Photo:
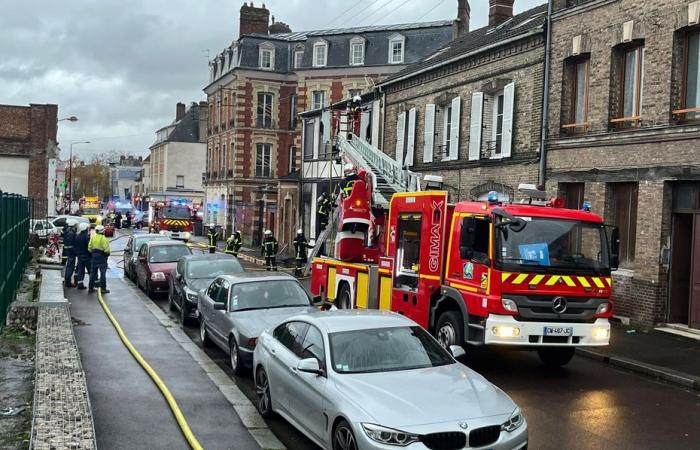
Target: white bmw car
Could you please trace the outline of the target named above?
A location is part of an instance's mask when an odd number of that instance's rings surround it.
[[[406,449],[413,450],[440,449],[444,450],[473,448],[499,450],[521,450],[527,448],[528,438],[527,424],[519,407],[501,390],[454,358],[464,354],[463,348],[454,346],[449,353],[428,333],[414,322],[397,314],[374,311],[345,310],[296,316],[261,334],[255,348],[253,365],[260,413],[264,416],[279,414],[321,447],[328,450]]]

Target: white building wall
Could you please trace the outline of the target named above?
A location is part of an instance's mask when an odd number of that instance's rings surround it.
[[[14,156],[0,156],[0,190],[6,193],[10,193],[19,194],[24,196],[28,196],[28,185],[29,163],[29,158]]]
[[[184,176],[184,189],[203,191],[202,178],[202,174],[205,170],[206,158],[206,143],[193,143],[171,142],[166,144],[166,156],[164,159],[164,189],[176,187],[176,177],[179,175]]]

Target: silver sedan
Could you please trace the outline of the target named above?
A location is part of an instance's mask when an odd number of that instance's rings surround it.
[[[264,331],[257,340],[253,364],[260,413],[267,417],[276,412],[325,450],[379,449],[384,450],[406,448],[411,450],[485,448],[496,450],[527,449],[528,429],[520,408],[501,390],[454,358],[464,355],[462,347],[452,346],[448,352],[428,333],[411,320],[393,313],[351,310],[319,313],[293,317],[273,329]]]
[[[296,279],[286,274],[249,273],[218,276],[208,287],[198,292],[198,307],[200,323],[200,337],[204,347],[213,343],[229,354],[234,373],[239,374],[247,367],[252,366],[252,357],[258,336],[266,328],[274,326],[290,317],[303,313],[316,311],[312,299]]]

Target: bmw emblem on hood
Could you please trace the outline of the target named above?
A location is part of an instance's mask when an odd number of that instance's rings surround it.
[[[469,427],[468,426],[467,422],[459,422],[458,424],[461,429],[465,430]]]

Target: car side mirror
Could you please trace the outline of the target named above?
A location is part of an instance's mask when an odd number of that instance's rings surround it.
[[[449,348],[450,353],[452,354],[453,358],[458,359],[465,356],[466,352],[462,346],[456,345],[450,345]]]
[[[146,257],[144,256],[139,256],[138,260],[141,262],[146,262]]]
[[[323,372],[320,367],[319,361],[315,358],[307,358],[299,361],[297,365],[297,370],[301,372],[307,373],[311,373],[317,375],[322,375]]]
[[[226,303],[220,302],[215,302],[213,306],[215,310],[221,310],[225,311],[227,308]]]
[[[611,270],[617,270],[619,267],[619,262],[620,240],[620,231],[618,227],[614,227],[611,232],[611,239],[610,264]]]

